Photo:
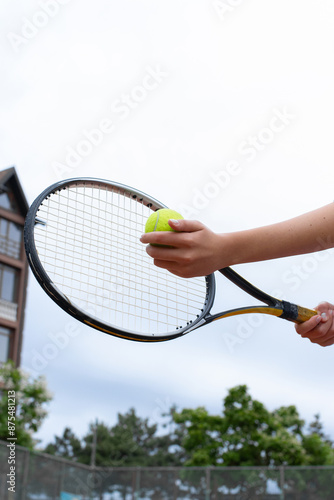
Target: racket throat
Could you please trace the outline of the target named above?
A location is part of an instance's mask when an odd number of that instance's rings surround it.
[[[194,322],[194,324],[186,329],[186,333],[195,330],[200,327],[208,323],[212,323],[210,322],[213,321],[213,316],[211,315],[209,315],[197,322]]]
[[[249,314],[265,314],[278,317],[281,317],[282,312],[282,308],[278,308],[266,306],[252,306],[250,307],[238,308],[229,310],[222,313],[218,313],[206,318],[207,323],[221,319],[240,315]]]

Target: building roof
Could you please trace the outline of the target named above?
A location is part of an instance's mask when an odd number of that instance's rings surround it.
[[[4,192],[11,192],[14,194],[15,200],[21,215],[25,217],[28,211],[29,206],[24,193],[16,171],[15,166],[7,169],[0,171],[0,194]]]

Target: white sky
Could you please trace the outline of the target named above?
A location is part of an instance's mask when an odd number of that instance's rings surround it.
[[[15,165],[29,203],[46,187],[61,178],[84,176],[105,178],[138,188],[189,217],[199,219],[217,232],[232,231],[275,222],[331,202],[334,198],[333,179],[333,84],[334,4],[330,1],[290,0],[220,0],[171,0],[160,2],[149,0],[97,0],[93,2],[74,0],[2,0],[0,8],[1,46],[1,169]],[[263,317],[255,327],[252,318],[223,320],[175,341],[154,345],[133,343],[106,336],[75,322],[54,305],[30,276],[22,365],[36,375],[43,372],[54,395],[49,416],[38,435],[45,445],[69,425],[80,437],[88,431],[88,424],[97,418],[112,425],[118,412],[124,413],[133,405],[140,415],[160,423],[160,413],[175,403],[181,408],[204,405],[211,413],[219,413],[228,388],[238,384],[247,384],[253,397],[265,403],[269,409],[294,403],[308,423],[318,411],[327,431],[334,439],[333,348],[324,349],[298,337],[290,323]],[[240,273],[269,292],[277,290],[288,298],[311,308],[322,300],[333,301],[334,252],[326,252],[321,255],[294,257],[278,261],[239,266]],[[218,285],[218,309],[248,303],[247,299],[223,282]],[[98,136],[91,131],[107,124],[109,128]],[[97,142],[87,150],[87,136]],[[67,344],[57,347],[55,337]]]

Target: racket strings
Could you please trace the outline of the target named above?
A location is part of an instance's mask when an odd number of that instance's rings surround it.
[[[139,240],[148,217],[153,212],[144,203],[122,192],[117,188],[72,186],[54,193],[44,201],[39,210],[38,217],[46,222],[45,226],[35,225],[35,242],[39,257],[49,277],[60,291],[79,309],[107,324],[141,333],[157,334],[175,330],[194,320],[201,313],[207,294],[205,278],[182,279],[155,267]]]

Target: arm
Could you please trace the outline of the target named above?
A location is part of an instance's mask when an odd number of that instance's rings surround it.
[[[154,260],[155,265],[167,269],[171,272],[182,277],[190,277],[210,274],[218,269],[232,265],[273,259],[323,250],[334,247],[334,202],[321,208],[286,221],[267,226],[231,233],[216,234],[199,222],[186,220],[170,221],[170,225],[176,232],[157,232],[144,234],[140,240],[144,243],[156,243],[172,247],[166,248],[147,246],[147,252]]]
[[[334,204],[330,204],[316,210],[292,219],[272,225],[239,232],[224,234],[215,234],[198,221],[170,221],[170,226],[177,232],[156,232],[143,235],[141,239],[142,243],[156,243],[170,246],[170,248],[147,246],[147,253],[154,259],[154,263],[159,267],[165,268],[177,275],[183,277],[206,275],[211,273],[218,269],[236,264],[272,259],[324,250],[334,246]],[[313,342],[323,346],[334,345],[334,305],[324,302],[315,308],[320,314],[301,324],[295,326],[297,333]]]

